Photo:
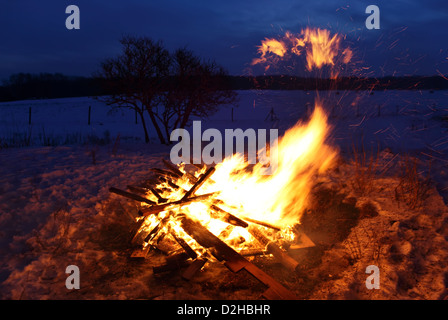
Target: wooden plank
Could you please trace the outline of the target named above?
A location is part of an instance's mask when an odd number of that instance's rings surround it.
[[[195,176],[188,172],[183,173],[177,166],[170,162],[164,159],[162,159],[163,164],[171,171],[176,174],[180,178],[184,176],[186,176],[191,183],[194,184],[198,181],[198,177],[197,179]]]
[[[149,170],[161,176],[168,177],[175,179],[177,179],[179,178],[177,174],[173,173],[172,171],[160,169],[158,168],[153,168]]]
[[[265,297],[271,299],[277,299],[292,300],[297,298],[294,294],[283,286],[278,282],[263,271],[251,263],[222,241],[210,232],[198,222],[184,216],[180,219],[181,226],[187,234],[188,234],[220,261],[225,261],[225,265],[233,272],[237,272],[244,269],[269,288],[264,294]]]
[[[248,217],[242,217],[242,219],[250,222],[256,224],[272,229],[278,231],[282,230],[281,229],[280,227],[274,225],[267,222],[262,221],[258,220]]]
[[[199,179],[187,192],[183,197],[182,200],[184,200],[188,198],[193,195],[212,174],[214,173],[215,169],[214,167],[210,167]]]
[[[213,196],[217,195],[216,191],[215,193],[210,193],[197,196],[185,199],[183,199],[163,204],[158,205],[154,205],[150,207],[140,209],[140,215],[147,216],[152,214],[156,214],[162,211],[171,206],[174,206],[185,205],[195,201],[199,201],[203,200],[208,199]]]
[[[158,204],[165,203],[169,200],[165,198],[164,198],[161,196],[160,195],[154,188],[151,188],[149,189],[152,194],[158,199]]]
[[[142,247],[135,249],[134,250],[131,254],[131,258],[141,259],[145,259],[148,254],[150,250],[150,246],[149,245],[145,247]]]
[[[261,230],[254,225],[250,225],[248,229],[249,233],[263,246],[266,248],[267,252],[273,255],[276,259],[279,262],[289,270],[295,272],[297,267],[299,263],[291,257],[275,243],[266,237]]]
[[[139,195],[135,194],[119,189],[112,187],[108,189],[111,192],[122,196],[136,201],[143,202],[149,204],[154,205],[157,203],[146,198]]]
[[[146,195],[150,190],[144,187],[129,185],[127,185],[127,190],[128,188],[131,192],[142,195]]]
[[[179,177],[179,178],[183,176],[184,174],[179,170],[177,166],[168,161],[164,159],[162,159],[162,161],[165,166],[169,170]]]
[[[147,218],[143,219],[136,223],[138,228],[134,236],[131,241],[132,244],[137,245],[143,245],[145,237],[149,234],[150,231],[145,228],[142,227],[146,219]]]
[[[190,258],[195,259],[197,258],[197,253],[189,246],[185,240],[180,237],[172,230],[170,232],[171,235],[175,240],[184,250],[189,256]]]
[[[219,219],[235,226],[240,226],[244,228],[248,227],[248,223],[232,214],[228,212],[213,204],[213,205],[210,206],[211,212],[211,214],[210,214],[212,218]]]

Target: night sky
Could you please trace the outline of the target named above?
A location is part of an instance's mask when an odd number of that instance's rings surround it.
[[[147,0],[75,0],[71,1],[53,0],[7,0],[0,3],[0,80],[6,79],[10,74],[21,72],[37,73],[42,72],[58,72],[68,75],[89,76],[98,69],[100,61],[108,57],[116,56],[120,51],[119,39],[124,35],[148,36],[156,40],[162,40],[169,51],[186,46],[202,57],[213,59],[234,75],[246,74],[251,61],[257,54],[257,47],[264,38],[282,35],[286,30],[298,32],[307,26],[325,28],[345,35],[355,50],[357,59],[371,71],[373,76],[396,75],[421,75],[448,74],[448,1],[442,0],[345,1],[319,0],[308,1],[280,0],[273,1],[257,0],[196,0],[192,1],[170,0],[157,1]],[[371,4],[377,5],[381,12],[380,30],[367,30],[365,23],[367,16],[364,9]],[[68,16],[65,12],[66,7],[72,4],[77,5],[81,11],[80,30],[66,30],[65,21]]]

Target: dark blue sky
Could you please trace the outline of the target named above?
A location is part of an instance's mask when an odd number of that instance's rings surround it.
[[[162,40],[169,50],[186,46],[202,57],[216,60],[232,74],[239,75],[246,73],[245,69],[256,55],[257,46],[263,38],[280,36],[285,31],[299,32],[305,26],[327,28],[334,32],[346,34],[358,58],[376,76],[417,74],[421,75],[448,74],[448,1],[444,0],[335,1],[329,0],[300,1],[294,0],[219,0],[162,0],[71,0],[3,0],[0,5],[0,80],[18,72],[58,72],[70,75],[81,75],[88,76],[98,69],[99,62],[105,58],[117,55],[120,51],[119,39],[126,34],[148,36],[156,40]],[[376,4],[381,10],[381,30],[367,30],[365,26],[365,8],[370,4]],[[66,16],[65,9],[70,3],[79,6],[81,13],[81,30],[66,30],[65,25]]]

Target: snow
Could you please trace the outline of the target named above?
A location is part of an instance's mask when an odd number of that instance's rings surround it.
[[[180,278],[156,278],[147,264],[130,260],[127,240],[132,232],[127,212],[136,212],[137,204],[109,193],[110,186],[126,189],[126,185],[150,179],[150,167],[161,167],[160,158],[169,158],[170,147],[159,145],[150,126],[151,144],[143,144],[143,129],[135,121],[133,112],[125,109],[111,113],[102,102],[88,97],[47,100],[21,101],[0,104],[0,216],[0,298],[7,299],[219,299],[231,297],[238,299],[256,299],[259,295],[257,284],[243,276],[231,274],[220,264],[208,267],[191,282],[179,284]],[[362,141],[366,149],[398,161],[397,155],[407,153],[425,163],[431,159],[431,174],[435,187],[428,190],[428,197],[419,209],[410,209],[394,199],[394,191],[399,180],[392,170],[373,181],[373,190],[367,195],[356,194],[353,187],[341,183],[352,178],[357,165],[344,160],[335,172],[330,173],[325,182],[350,198],[355,196],[357,208],[370,201],[377,209],[379,215],[360,220],[345,240],[326,251],[320,272],[337,269],[338,274],[318,283],[315,289],[304,297],[314,299],[437,299],[443,296],[447,285],[448,271],[444,263],[448,257],[448,210],[446,203],[448,196],[448,137],[447,133],[448,91],[439,91],[345,92],[330,91],[318,94],[323,104],[331,114],[329,120],[333,127],[331,142],[339,146],[343,159],[351,158],[351,146]],[[202,122],[202,129],[260,128],[278,128],[281,133],[307,114],[307,104],[313,106],[317,93],[301,91],[254,91],[238,91],[239,101],[231,121],[231,106],[225,107],[212,117]],[[376,262],[382,271],[381,290],[365,291],[365,266]],[[336,268],[330,264],[347,254],[347,248],[357,241],[364,254],[354,263]],[[65,287],[65,267],[73,264],[79,266],[81,274],[81,290],[70,290]],[[370,253],[380,242],[382,246],[380,260],[372,261]],[[284,279],[300,294],[300,279]],[[279,121],[264,121],[272,108]],[[91,124],[87,123],[89,105],[92,109]],[[29,106],[32,111],[32,126],[28,125]],[[375,237],[367,236],[365,230],[371,230]],[[393,260],[398,249],[400,259]],[[428,167],[422,166],[422,175]],[[234,285],[237,280],[243,285]]]

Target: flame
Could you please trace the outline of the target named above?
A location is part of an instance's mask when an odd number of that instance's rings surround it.
[[[262,41],[261,47],[260,45],[257,51],[261,54],[260,58],[253,59],[252,64],[252,65],[262,63],[266,63],[268,58],[267,59],[267,55],[268,53],[272,53],[275,55],[279,57],[283,57],[287,51],[287,50],[286,46],[284,42],[273,39],[264,38],[266,39]]]
[[[307,205],[308,197],[312,188],[316,174],[321,173],[330,167],[337,154],[336,150],[325,143],[329,132],[326,114],[318,101],[308,123],[299,122],[289,130],[270,147],[269,152],[277,154],[278,163],[272,175],[266,175],[267,167],[260,162],[251,168],[249,164],[244,161],[244,155],[238,153],[216,165],[214,174],[201,186],[199,194],[204,194],[212,192],[220,192],[214,199],[220,201],[220,208],[242,219],[263,221],[282,229],[281,233],[284,238],[293,237],[290,227],[300,222],[300,218]],[[211,232],[217,236],[225,236],[225,240],[235,243],[240,248],[250,246],[253,240],[247,229],[240,227],[234,227],[218,219],[214,219],[210,213],[213,200],[204,200],[179,207],[170,208],[147,221],[152,229],[157,221],[176,210],[178,214],[186,214],[190,217],[199,221]],[[166,191],[161,195],[171,201],[179,200],[183,196],[182,191],[176,190],[164,183],[156,187]],[[184,176],[174,182],[185,190],[189,190],[193,184]],[[181,232],[174,219],[167,225],[177,232]],[[205,169],[196,173],[196,178],[204,173]],[[186,172],[185,167],[180,165],[180,171]],[[149,199],[155,196],[148,194]],[[201,248],[191,245],[197,249]]]
[[[329,30],[317,28],[306,28],[297,34],[287,31],[281,39],[270,39],[266,38],[258,48],[259,57],[252,60],[252,65],[261,64],[265,64],[265,71],[280,61],[289,59],[291,55],[299,56],[305,53],[306,59],[306,70],[311,71],[314,69],[320,69],[323,65],[334,66],[338,60],[343,64],[347,64],[351,61],[353,54],[352,50],[347,47],[341,50],[341,43],[343,36],[337,33],[332,35]]]
[[[314,174],[324,172],[331,164],[336,154],[334,150],[325,144],[328,132],[327,118],[321,106],[318,103],[310,120],[307,124],[298,123],[286,133],[270,151],[278,153],[278,166],[273,175],[265,175],[266,169],[261,163],[257,163],[251,171],[247,171],[248,167],[243,161],[242,155],[238,154],[217,165],[213,178],[216,183],[204,189],[204,192],[220,191],[219,199],[223,200],[228,205],[239,209],[237,214],[285,227],[299,222],[302,213],[307,204],[307,199],[313,184]]]
[[[315,104],[315,109],[308,122],[299,122],[269,146],[269,150],[258,150],[259,162],[253,166],[245,162],[243,154],[235,154],[216,165],[214,173],[200,188],[199,194],[217,193],[214,198],[177,206],[170,207],[147,220],[143,228],[152,229],[166,217],[175,217],[164,224],[162,233],[173,232],[180,235],[195,251],[204,253],[204,249],[186,234],[175,219],[176,215],[186,215],[199,221],[212,233],[236,248],[242,249],[256,243],[246,228],[231,225],[211,215],[215,202],[219,200],[219,208],[236,217],[248,221],[262,221],[282,231],[274,233],[276,237],[291,240],[295,237],[291,227],[300,222],[301,217],[308,204],[309,195],[314,185],[315,177],[332,166],[338,152],[326,142],[330,130],[322,104],[318,99]],[[337,77],[336,65],[349,63],[353,54],[350,48],[341,48],[342,36],[338,34],[332,35],[328,30],[316,28],[307,28],[297,35],[287,31],[281,39],[264,39],[258,48],[259,58],[253,59],[252,64],[266,64],[265,71],[272,65],[292,56],[306,56],[306,70],[311,71],[329,65],[333,77]],[[155,188],[158,190],[166,190],[160,195],[169,202],[178,201],[193,185],[184,164],[178,167],[185,175],[173,182],[181,188],[176,189],[168,183],[162,183]],[[265,161],[268,152],[276,165],[272,173],[268,169],[273,169],[273,163],[267,169]],[[194,173],[196,180],[205,172],[205,168]],[[158,201],[151,193],[148,198]]]

